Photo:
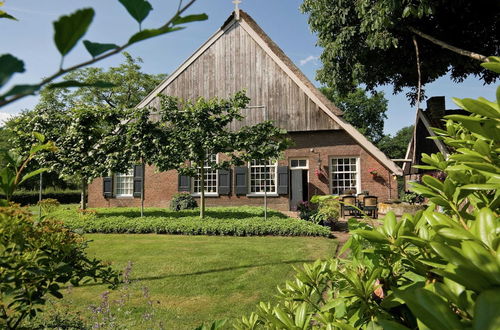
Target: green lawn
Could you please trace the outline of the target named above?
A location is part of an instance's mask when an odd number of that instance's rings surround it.
[[[113,267],[122,270],[130,260],[133,264],[131,274],[132,283],[129,289],[120,288],[110,294],[110,301],[123,299],[128,292],[131,296],[125,306],[118,308],[119,303],[114,301],[112,310],[120,325],[126,325],[130,328],[157,328],[160,320],[166,329],[193,329],[204,321],[226,318],[230,319],[248,314],[255,309],[255,305],[260,301],[272,300],[276,292],[276,286],[282,284],[294,274],[293,267],[320,258],[326,258],[334,255],[336,244],[335,240],[324,238],[300,237],[230,237],[208,236],[183,236],[144,234],[87,234],[87,238],[92,240],[89,249],[90,254],[112,263]],[[74,288],[64,294],[63,305],[70,310],[79,310],[88,321],[97,314],[89,312],[89,305],[99,305],[101,300],[100,295],[107,290],[103,285],[89,285],[82,287]],[[143,287],[148,288],[153,307],[149,307],[148,300],[143,295]],[[152,321],[145,321],[144,314],[153,311]]]

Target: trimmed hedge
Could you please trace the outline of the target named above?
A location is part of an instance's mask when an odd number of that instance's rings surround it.
[[[81,192],[69,191],[67,192],[54,192],[42,193],[42,199],[54,199],[58,200],[62,204],[70,204],[79,203],[81,200]],[[12,198],[13,202],[21,204],[22,206],[29,205],[33,205],[38,203],[39,199],[39,192],[35,191],[24,191],[20,193],[15,193]],[[4,198],[6,197],[0,194],[0,198]]]
[[[290,236],[320,236],[329,237],[330,229],[304,220],[289,218],[278,212],[271,212],[272,216],[265,220],[260,216],[261,208],[208,208],[206,213],[210,216],[202,220],[198,218],[195,211],[188,211],[174,212],[163,209],[147,209],[143,218],[137,217],[137,209],[126,209],[113,208],[109,209],[95,209],[86,214],[80,214],[72,210],[62,209],[51,214],[55,218],[62,220],[69,229],[89,233],[146,233],[169,234],[200,235],[260,236],[265,235]]]

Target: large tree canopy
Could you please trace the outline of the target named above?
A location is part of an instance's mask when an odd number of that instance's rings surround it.
[[[406,151],[413,134],[413,125],[404,127],[397,131],[394,136],[388,135],[384,136],[377,144],[378,148],[386,154],[389,158],[394,159],[401,159],[405,158]]]
[[[413,37],[416,37],[419,51],[422,85],[431,82],[449,72],[454,82],[460,82],[470,75],[477,75],[486,83],[494,82],[498,75],[479,66],[477,61],[499,53],[500,19],[500,2],[488,0],[458,0],[454,1],[438,0],[360,0],[356,1],[304,0],[302,10],[309,15],[309,23],[312,30],[317,33],[318,43],[324,50],[321,56],[323,67],[318,71],[317,79],[344,95],[360,84],[364,84],[369,91],[380,85],[392,84],[395,94],[407,86],[413,89],[408,95],[414,101],[418,79],[416,55]]]
[[[382,92],[377,92],[369,96],[360,88],[344,96],[339,95],[332,88],[324,87],[320,89],[325,96],[341,109],[344,113],[343,118],[358,129],[363,135],[373,142],[377,143],[384,136],[383,132],[384,128],[384,120],[387,119],[386,113],[387,109],[387,101]]]

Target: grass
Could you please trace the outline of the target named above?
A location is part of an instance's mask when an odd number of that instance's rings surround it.
[[[325,238],[299,237],[231,237],[209,236],[182,236],[143,234],[87,234],[87,238],[92,240],[89,247],[89,253],[101,259],[109,261],[117,269],[123,269],[130,260],[133,264],[131,274],[132,282],[127,290],[121,289],[111,292],[110,301],[120,300],[129,294],[128,303],[119,308],[115,306],[113,314],[118,318],[116,323],[129,328],[157,328],[160,321],[166,329],[193,329],[202,323],[220,319],[234,319],[250,313],[258,302],[272,300],[277,286],[282,284],[294,274],[293,267],[322,258],[334,256],[336,241]],[[67,310],[80,311],[87,320],[91,320],[96,314],[89,311],[88,305],[100,305],[100,295],[108,289],[101,285],[88,285],[71,289],[57,305],[60,309],[66,306]],[[150,298],[143,297],[144,287],[148,288]],[[152,320],[147,321],[147,313],[153,311]],[[148,307],[148,300],[153,307]]]

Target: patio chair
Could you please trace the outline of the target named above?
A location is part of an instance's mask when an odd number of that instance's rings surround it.
[[[375,220],[378,216],[378,197],[374,196],[364,196],[363,201],[363,205],[362,209],[365,214],[372,216]]]
[[[356,196],[350,195],[346,195],[348,196],[342,196],[341,199],[341,216],[344,217],[347,210],[349,216],[350,215],[356,215],[358,214],[356,206],[357,205]]]

